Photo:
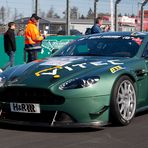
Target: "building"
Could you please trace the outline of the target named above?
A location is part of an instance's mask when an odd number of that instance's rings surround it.
[[[136,19],[128,16],[121,16],[123,17],[119,17],[118,20],[119,31],[135,31],[136,29],[135,20]]]
[[[39,25],[40,30],[42,34],[46,34],[57,35],[60,30],[61,32],[61,29],[64,33],[65,35],[66,29],[66,19],[54,18],[49,18],[47,19],[41,19]],[[140,31],[140,17],[136,17],[122,16],[123,17],[118,17],[118,25],[119,31]],[[91,28],[94,23],[94,20],[92,19],[71,19],[70,25],[70,29],[73,30],[77,30],[83,34],[85,34],[85,32],[87,28]],[[15,22],[17,25],[19,30],[24,29],[29,19],[29,17],[27,17],[15,21]],[[111,19],[109,15],[107,16],[103,16],[103,23],[102,27],[104,27],[111,24]],[[144,13],[145,13],[144,22],[144,30],[147,31],[148,31],[148,10],[145,10]]]
[[[52,18],[48,18],[50,19],[41,19],[39,25],[39,26],[41,33],[56,34],[59,32],[57,31],[64,30],[65,32],[66,28],[66,19]],[[90,19],[79,19],[75,20],[71,20],[70,30],[71,29],[75,29],[83,33],[85,33],[86,29],[87,28],[91,27],[93,24],[93,18],[92,20]],[[20,19],[19,19],[14,22],[17,24],[19,30],[22,29],[24,29],[29,19],[29,17],[24,18]]]
[[[148,31],[148,10],[144,10],[144,15],[143,28],[144,31]],[[139,11],[139,15],[136,19],[137,26],[138,30],[140,30],[141,16],[141,11]]]
[[[147,31],[148,31],[148,10],[144,10],[144,30]]]
[[[27,18],[23,18],[16,20],[15,19],[15,23],[17,24],[17,30],[18,32],[25,29],[26,26],[30,18],[31,17],[25,17]],[[45,30],[48,34],[50,31],[50,27],[49,29],[50,22],[44,19],[41,19],[39,24],[39,28],[42,33],[44,33]]]

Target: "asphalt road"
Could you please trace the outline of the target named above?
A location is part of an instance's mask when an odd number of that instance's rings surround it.
[[[134,118],[133,122],[130,125],[122,127],[118,127],[108,126],[104,128],[99,130],[85,129],[54,129],[40,128],[13,126],[8,125],[6,126],[0,125],[0,148],[148,148],[148,112],[141,114]]]

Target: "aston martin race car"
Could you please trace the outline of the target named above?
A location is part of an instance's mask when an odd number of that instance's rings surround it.
[[[114,32],[108,32],[99,34],[84,36],[76,40],[71,42],[62,48],[56,51],[51,57],[44,59],[34,61],[27,64],[19,65],[8,69],[1,73],[0,74],[0,122],[3,123],[46,126],[53,127],[99,127],[111,123],[121,125],[128,125],[132,120],[135,114],[136,113],[148,109],[148,33]]]

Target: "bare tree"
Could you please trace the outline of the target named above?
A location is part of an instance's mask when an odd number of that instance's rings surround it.
[[[122,14],[120,13],[119,12],[118,17],[122,17]]]
[[[6,17],[5,19],[6,14],[6,10],[4,6],[3,5],[0,9],[0,18],[2,23],[3,23],[4,25],[5,21]]]
[[[47,13],[46,17],[48,18],[52,18],[54,15],[54,10],[52,6]]]
[[[60,18],[60,16],[56,13],[54,12],[54,8],[52,6],[47,13],[46,17],[49,18]]]
[[[82,14],[80,17],[80,19],[85,19],[84,15]]]
[[[39,13],[41,17],[41,18],[45,18],[46,17],[46,13],[44,11],[40,11]]]
[[[16,8],[15,7],[14,14],[14,20],[16,20],[18,16],[18,12]]]
[[[91,8],[90,8],[87,14],[87,18],[89,19],[93,19],[94,17],[94,13]]]
[[[71,12],[70,17],[73,19],[78,19],[79,17],[78,7],[75,6],[71,8]]]
[[[56,12],[54,15],[54,18],[60,18],[60,17]]]

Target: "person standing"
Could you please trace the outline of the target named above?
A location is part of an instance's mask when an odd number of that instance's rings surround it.
[[[42,19],[38,16],[36,15],[38,14],[32,14],[32,15],[26,27],[24,37],[25,35],[25,50],[28,54],[28,61],[26,62],[30,62],[36,60],[37,60],[37,53],[40,52],[41,52],[41,43],[42,41],[45,37],[41,35],[39,30],[37,26],[38,24],[39,19]]]
[[[97,17],[96,20],[95,24],[92,26],[91,30],[91,34],[94,34],[103,32],[100,26],[101,26],[103,21],[101,17]]]
[[[8,29],[4,34],[4,46],[5,52],[9,57],[9,61],[3,69],[5,69],[9,67],[12,67],[14,64],[14,56],[16,49],[16,43],[15,34],[16,24],[13,22],[9,22],[8,25]]]

